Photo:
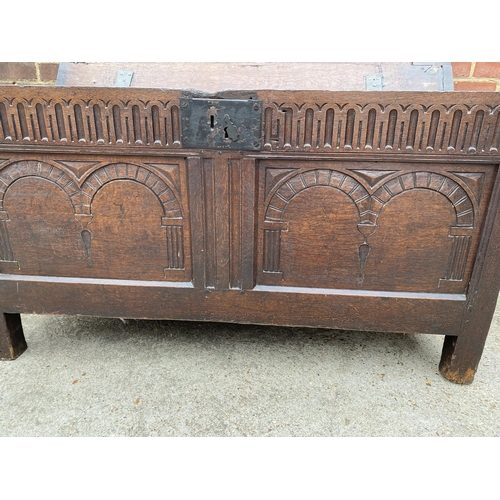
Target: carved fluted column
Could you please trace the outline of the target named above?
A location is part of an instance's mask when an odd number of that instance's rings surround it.
[[[184,255],[184,244],[183,223],[183,219],[176,218],[162,217],[162,227],[165,228],[166,233],[167,255],[167,266],[164,270],[181,270],[185,268]]]
[[[10,240],[8,228],[8,221],[10,220],[7,212],[3,210],[0,210],[0,272],[8,273],[9,272],[18,270],[19,267],[17,262],[14,257]]]
[[[449,236],[452,238],[452,246],[448,266],[444,280],[455,281],[460,281],[464,279],[467,262],[472,239],[471,235],[473,228],[471,227],[451,227]]]

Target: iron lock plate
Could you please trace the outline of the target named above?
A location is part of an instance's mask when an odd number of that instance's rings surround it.
[[[182,145],[186,148],[202,148],[248,150],[259,151],[261,147],[262,102],[257,100],[206,99],[198,98],[181,98]]]

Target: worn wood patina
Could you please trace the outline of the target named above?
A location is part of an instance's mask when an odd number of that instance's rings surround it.
[[[203,95],[194,91],[145,88],[20,87],[0,86],[0,297],[4,318],[0,327],[0,358],[13,359],[26,349],[19,314],[78,314],[107,317],[200,320],[445,335],[440,372],[452,382],[471,383],[476,372],[494,311],[499,288],[500,198],[500,97],[499,93],[433,92],[342,92],[315,90],[232,90]],[[249,148],[219,147],[190,148],[183,130],[184,99],[251,100],[260,114],[259,136]],[[240,138],[239,118],[215,106],[201,118],[207,133],[220,133],[229,146]]]

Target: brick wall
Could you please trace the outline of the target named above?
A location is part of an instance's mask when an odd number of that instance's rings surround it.
[[[500,62],[457,62],[452,64],[455,90],[474,91],[500,91]]]
[[[59,65],[59,62],[0,62],[0,84],[25,84],[29,85],[38,84],[55,84]]]

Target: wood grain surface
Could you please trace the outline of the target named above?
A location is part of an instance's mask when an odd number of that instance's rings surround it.
[[[249,98],[262,104],[262,133],[259,151],[182,148],[180,98],[190,92],[177,90],[61,87],[62,88],[0,87],[0,296],[5,320],[0,327],[0,351],[3,358],[14,358],[25,348],[19,313],[83,314],[100,316],[221,321],[446,335],[440,372],[455,383],[470,383],[477,369],[498,294],[500,276],[496,264],[500,235],[498,227],[500,140],[500,98],[497,93],[377,92],[284,91],[253,88],[250,96],[243,86],[217,98]]]

